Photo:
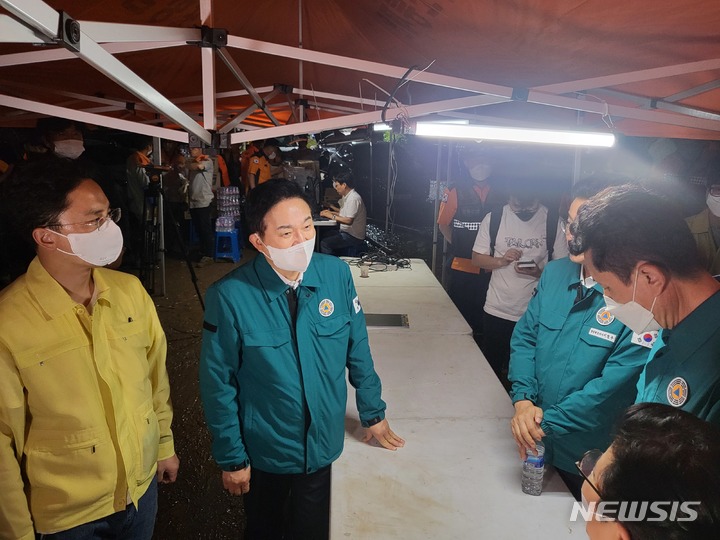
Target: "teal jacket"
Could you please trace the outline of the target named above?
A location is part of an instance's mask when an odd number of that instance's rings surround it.
[[[580,266],[565,258],[552,261],[545,268],[526,312],[517,323],[512,337],[509,376],[512,386],[511,396],[514,403],[527,398],[544,411],[541,427],[545,434],[546,461],[565,471],[576,473],[574,463],[589,449],[606,449],[610,442],[612,429],[621,412],[635,401],[638,377],[649,354],[649,349],[633,342],[633,333],[618,320],[606,313],[602,290],[598,284],[589,289],[580,288]],[[583,297],[578,302],[578,290],[582,291]]]
[[[668,404],[678,407],[702,419],[720,426],[720,292],[716,292],[699,306],[671,330],[664,329],[655,343],[649,360],[638,382],[638,402],[656,402]]]
[[[212,453],[218,465],[225,470],[249,462],[253,468],[276,474],[309,473],[332,463],[342,452],[347,395],[346,368],[351,384],[356,388],[356,402],[362,422],[384,417],[385,405],[381,398],[381,383],[374,369],[364,318],[348,265],[335,257],[315,253],[299,287],[296,332],[292,329],[286,292],[288,288],[261,254],[208,288],[200,363],[200,389],[206,420],[213,438]]]

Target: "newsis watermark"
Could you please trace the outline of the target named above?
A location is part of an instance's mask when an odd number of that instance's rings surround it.
[[[672,521],[683,522],[695,521],[699,514],[694,508],[699,508],[702,502],[696,501],[618,501],[580,502],[574,501],[570,521],[576,521],[580,515],[584,521],[589,521],[593,519],[600,521],[608,521],[635,522],[645,521],[650,522]]]

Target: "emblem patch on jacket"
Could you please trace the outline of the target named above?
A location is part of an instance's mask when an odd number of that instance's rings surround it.
[[[615,320],[615,316],[610,313],[607,309],[607,307],[603,306],[597,311],[596,316],[596,321],[601,325],[606,326],[610,324]]]
[[[681,377],[675,377],[669,384],[667,388],[667,398],[669,404],[675,407],[680,407],[685,404],[689,396],[689,389],[686,381]]]
[[[323,299],[319,305],[319,310],[320,314],[324,317],[329,317],[334,311],[334,306],[333,302],[329,299]]]
[[[353,300],[353,304],[356,315],[361,310],[361,306],[358,295]]]

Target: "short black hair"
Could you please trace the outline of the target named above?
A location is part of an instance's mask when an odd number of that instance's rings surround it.
[[[46,117],[38,120],[35,127],[36,133],[41,140],[58,134],[72,127],[74,127],[84,135],[85,127],[83,123],[73,120],[64,118],[52,117]]]
[[[245,212],[247,225],[249,234],[257,233],[261,235],[265,233],[266,225],[264,219],[268,212],[276,205],[286,199],[298,198],[310,205],[302,190],[296,183],[283,179],[271,179],[259,185],[250,191],[246,199],[245,206]]]
[[[698,418],[688,412],[660,403],[639,403],[628,408],[621,420],[611,447],[613,458],[601,474],[598,483],[602,500],[617,502],[701,502],[689,507],[698,514],[694,521],[680,521],[668,519],[648,522],[647,517],[658,517],[649,511],[641,521],[623,520],[623,513],[615,515],[635,540],[661,539],[666,540],[691,540],[717,538],[720,527],[720,428]],[[680,505],[677,517],[689,514]],[[667,505],[664,510],[671,511]]]
[[[68,195],[77,188],[80,183],[88,177],[80,166],[72,160],[61,158],[49,158],[16,166],[11,176],[0,185],[0,211],[5,217],[7,223],[21,239],[34,245],[32,231],[36,228],[43,227],[58,220],[59,215],[66,210],[69,204]]]
[[[346,184],[349,188],[354,188],[354,178],[351,172],[343,172],[334,176],[333,181],[342,184]]]
[[[145,149],[150,146],[153,146],[153,141],[152,137],[144,135],[137,135],[130,141],[130,147],[134,150],[140,151]]]
[[[505,186],[509,196],[517,199],[518,203],[524,206],[530,205],[535,202],[539,202],[541,191],[537,179],[526,175],[517,175],[506,179]]]
[[[679,209],[673,202],[641,186],[627,184],[605,189],[591,198],[581,206],[571,228],[572,239],[569,243],[570,254],[578,255],[591,249],[592,264],[599,270],[613,272],[623,283],[628,284],[632,281],[633,271],[641,260],[655,265],[671,275],[680,278],[694,277],[703,271],[695,241]]]
[[[611,178],[597,177],[590,177],[579,181],[572,186],[571,191],[571,200],[578,199],[589,199],[609,187],[621,184],[625,182],[615,180]]]

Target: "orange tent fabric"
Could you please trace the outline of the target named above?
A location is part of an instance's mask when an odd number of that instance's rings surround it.
[[[128,0],[45,0],[50,7],[63,10],[81,22],[92,21],[191,29],[203,24],[228,30],[228,35],[366,61],[405,67],[416,66],[418,70],[518,89],[552,89],[556,95],[575,97],[581,91],[588,102],[615,104],[650,111],[661,109],[672,115],[681,109],[690,118],[720,121],[720,64],[711,62],[720,58],[720,3],[715,0],[632,2],[617,0],[518,0],[510,3],[491,0],[450,0],[439,2],[412,0],[347,2],[343,0],[283,0],[240,4],[231,0],[159,0],[151,3]],[[105,100],[128,105],[101,114],[140,122],[164,121],[132,94],[79,59],[18,64],[13,54],[37,51],[31,44],[0,43],[0,94],[82,110],[110,109]],[[306,88],[306,121],[344,115],[343,107],[368,110],[379,107],[397,83],[397,78],[365,73],[352,62],[340,67],[266,54],[261,47],[244,49],[224,48],[256,89],[277,84]],[[201,50],[195,43],[177,47],[155,48],[117,54],[122,62],[194,118],[203,114]],[[479,117],[545,125],[604,127],[608,119],[599,114],[579,114],[570,108],[539,106],[521,100],[464,110]],[[626,135],[720,139],[720,130],[638,120],[614,115],[613,126]],[[229,69],[216,61],[217,127],[252,103]],[[454,98],[468,94],[454,88],[409,82],[395,94],[403,106]],[[292,93],[278,96],[266,104],[282,123],[300,121],[288,111],[288,104],[302,97]],[[0,103],[0,126],[33,125],[36,114],[18,112]],[[707,62],[706,69],[670,69],[644,77],[607,77]],[[262,112],[251,115],[247,122],[256,125],[272,125]],[[211,6],[211,17],[202,21],[200,4]],[[320,96],[324,93],[357,98],[355,102]],[[376,105],[358,107],[360,97],[377,101]],[[595,83],[574,85],[566,83],[594,78]]]

